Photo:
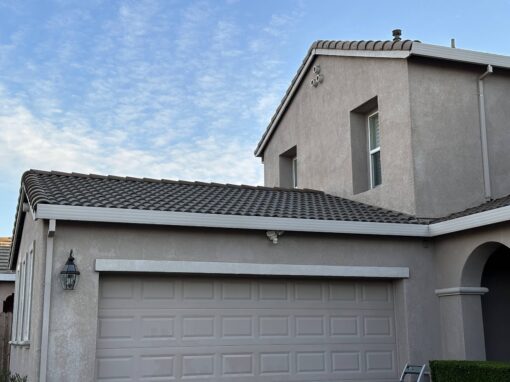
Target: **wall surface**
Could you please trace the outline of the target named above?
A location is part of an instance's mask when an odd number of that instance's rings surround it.
[[[251,231],[161,228],[153,228],[145,226],[125,226],[63,223],[58,222],[55,240],[48,374],[49,381],[94,381],[99,273],[94,271],[95,259],[133,259],[174,260],[333,265],[384,266],[402,266],[410,268],[411,278],[395,282],[395,293],[398,300],[396,313],[398,331],[397,336],[400,356],[399,367],[410,359],[420,362],[439,357],[440,342],[438,316],[438,301],[434,293],[434,269],[432,248],[423,245],[422,240],[338,235],[320,235],[285,233],[276,246],[268,240],[264,231]],[[81,273],[80,283],[75,291],[63,291],[58,282],[57,275],[65,261],[71,248],[75,251],[76,261]]]
[[[309,86],[313,68],[310,68],[267,146],[264,153],[265,186],[280,186],[278,155],[297,145],[298,175],[298,187],[323,190],[328,193],[387,208],[413,214],[415,210],[412,157],[411,152],[410,110],[407,68],[407,62],[402,59],[389,59],[334,57],[318,56],[313,65],[319,65],[325,81],[317,87]],[[353,184],[350,121],[350,112],[375,97],[377,96],[380,115],[382,173],[382,185],[370,190],[355,194]]]
[[[485,199],[483,182],[482,155],[478,99],[478,78],[485,71],[485,67],[414,58],[409,60],[409,82],[411,101],[412,129],[416,203],[416,214],[421,217],[439,217],[484,203]],[[506,148],[510,145],[510,75],[496,69],[496,73],[485,79],[485,99],[489,157],[493,194],[495,198],[510,194],[510,154]]]
[[[464,287],[473,287],[478,289],[481,285],[482,275],[486,262],[494,252],[503,246],[510,247],[510,223],[502,223],[496,225],[475,229],[437,238],[435,242],[436,274],[436,284],[438,289]],[[456,359],[486,359],[481,295],[465,293],[440,297],[441,333],[443,358]],[[510,274],[505,277],[510,279]],[[490,288],[487,295],[491,293]]]
[[[27,252],[31,244],[35,242],[34,249],[33,281],[30,332],[30,345],[11,345],[10,363],[11,371],[19,374],[23,376],[28,376],[29,381],[38,381],[41,344],[42,307],[44,283],[44,276],[46,252],[46,243],[47,225],[43,220],[34,221],[29,213],[25,215],[24,226],[19,249],[19,254]]]

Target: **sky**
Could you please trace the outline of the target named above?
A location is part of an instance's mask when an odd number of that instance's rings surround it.
[[[403,29],[403,37],[428,43],[449,46],[451,37],[456,39],[456,47],[510,55],[510,22],[510,0],[490,1],[381,1],[243,0],[189,1],[155,0],[118,1],[109,0],[48,1],[0,0],[0,236],[11,235],[22,173],[30,168],[61,171],[244,184],[263,184],[262,164],[253,154],[254,149],[311,43],[317,39],[360,40],[391,39],[391,31],[396,28]]]

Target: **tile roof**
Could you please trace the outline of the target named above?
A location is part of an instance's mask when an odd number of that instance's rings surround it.
[[[79,174],[30,170],[23,175],[22,181],[32,208],[36,209],[38,204],[67,205],[196,213],[251,216],[346,221],[393,223],[426,224],[426,221],[422,221],[412,216],[364,204],[313,190],[300,190],[211,183],[147,179],[124,177]]]
[[[353,41],[331,40],[318,40],[313,42],[303,60],[280,103],[272,117],[255,150],[255,153],[257,153],[270,131],[272,124],[283,107],[293,87],[297,81],[305,67],[308,60],[315,49],[347,50],[370,51],[410,51],[414,43],[421,43],[417,40],[403,40],[399,41],[387,40],[380,40],[376,41],[370,40]]]
[[[0,272],[9,270],[9,256],[11,244],[11,238],[7,237],[0,237]]]
[[[440,218],[434,220],[433,223],[437,223],[458,218],[475,214],[492,210],[503,207],[507,207],[510,206],[510,195],[508,195],[497,199],[491,200],[474,207],[472,207],[462,211],[450,214],[444,217]]]

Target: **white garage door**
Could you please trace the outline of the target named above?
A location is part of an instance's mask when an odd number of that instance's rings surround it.
[[[351,380],[372,381],[395,380],[397,358],[395,328],[394,301],[391,283],[383,281],[219,278],[132,276],[109,276],[101,276],[100,287],[96,371],[97,381],[171,381],[175,380],[212,381],[343,381]]]

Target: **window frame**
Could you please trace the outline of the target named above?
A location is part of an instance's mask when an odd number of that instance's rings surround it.
[[[21,257],[18,262],[16,270],[16,274],[15,293],[12,325],[11,344],[20,345],[30,345],[30,339],[31,313],[32,301],[34,254],[34,244],[32,243],[27,251]]]
[[[292,159],[292,182],[293,188],[297,188],[298,186],[297,165],[298,166],[297,160],[297,156],[294,156]]]
[[[380,177],[381,181],[378,184],[374,184],[374,162],[373,157],[379,152],[379,160],[381,160],[380,155],[381,150],[380,131],[379,110],[375,111],[367,115],[367,139],[368,147],[369,179],[370,189],[374,189],[382,184],[382,167],[381,170]],[[377,129],[379,132],[379,145],[373,149],[371,149],[372,144],[371,137],[371,132],[370,121],[373,116],[377,115]]]

